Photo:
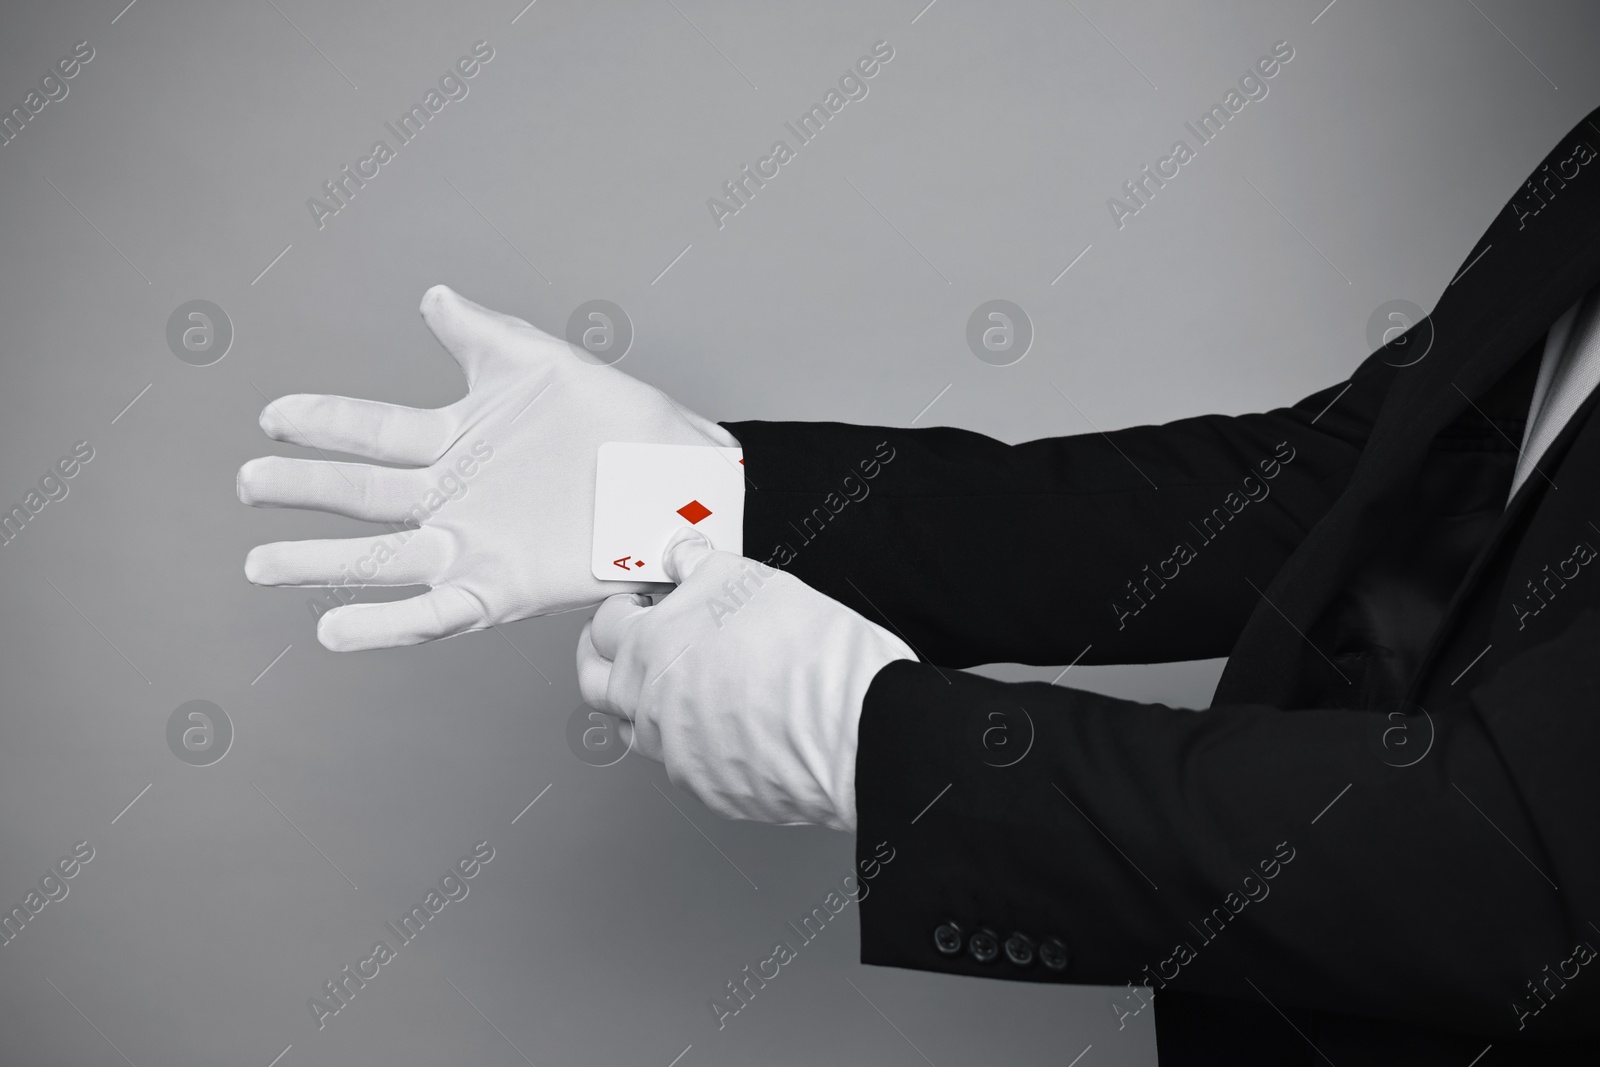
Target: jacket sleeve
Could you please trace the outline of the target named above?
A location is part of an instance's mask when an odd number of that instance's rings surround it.
[[[1452,711],[1429,720],[1359,712],[1222,705],[1203,712],[1131,702],[1040,683],[1007,684],[908,660],[890,664],[873,680],[861,718],[857,767],[858,855],[872,890],[862,906],[862,961],[867,963],[999,978],[1125,985],[1130,1014],[1151,990],[1170,988],[1488,1033],[1556,1038],[1594,1031],[1600,1017],[1600,972],[1600,926],[1600,879],[1590,817],[1600,806],[1591,755],[1600,749],[1600,615],[1591,610],[1560,638],[1514,659]],[[1023,966],[1006,949],[1014,933],[1035,947]]]
[[[1379,351],[1344,382],[1288,407],[1262,414],[1218,416],[1009,445],[975,433],[951,428],[903,429],[824,423],[725,423],[744,448],[746,468],[745,554],[786,570],[909,640],[924,660],[957,666],[987,662],[1082,663],[1160,662],[1226,655],[1258,598],[1241,573],[1264,585],[1346,484],[1395,372]]]

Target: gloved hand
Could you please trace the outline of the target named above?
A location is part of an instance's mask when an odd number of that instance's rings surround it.
[[[580,635],[577,655],[580,689],[586,703],[631,722],[631,743],[647,756],[665,763],[669,777],[722,816],[785,824],[818,824],[852,832],[855,827],[855,766],[858,724],[867,690],[878,671],[892,660],[918,658],[901,639],[790,575],[730,552],[714,551],[701,533],[685,528],[670,542],[662,563],[679,586],[652,608],[631,594],[609,597]]]
[[[592,364],[576,355],[567,343],[516,318],[479,307],[441,284],[425,292],[420,308],[426,325],[466,373],[468,394],[442,409],[420,409],[330,395],[291,394],[266,405],[259,423],[270,438],[324,450],[352,453],[416,469],[269,456],[248,461],[238,472],[237,493],[251,506],[300,507],[410,528],[377,537],[281,542],[258,546],[247,555],[244,572],[252,583],[278,586],[430,586],[430,591],[406,600],[343,605],[321,615],[317,637],[329,650],[344,651],[420,643],[519,619],[591,605],[620,590],[662,589],[658,584],[600,582],[589,572],[598,445],[608,440],[737,447],[728,431],[680,407],[662,393],[610,366]]]

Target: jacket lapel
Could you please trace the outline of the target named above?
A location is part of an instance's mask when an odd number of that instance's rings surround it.
[[[1512,497],[1489,539],[1478,554],[1451,600],[1442,623],[1431,637],[1427,648],[1406,697],[1414,699],[1429,680],[1429,676],[1448,640],[1458,632],[1463,613],[1471,598],[1479,594],[1479,587],[1502,553],[1515,547],[1507,543],[1512,531],[1521,529],[1520,521],[1527,512],[1540,507],[1549,492],[1558,490],[1547,478],[1547,472],[1554,471],[1593,415],[1594,410],[1600,401],[1600,388],[1588,396],[1540,458],[1537,471],[1527,478]],[[1483,595],[1499,596],[1503,590],[1489,589],[1482,591]]]
[[[1307,673],[1331,670],[1304,638],[1397,508],[1405,508],[1409,490],[1433,438],[1507,371],[1548,326],[1600,278],[1600,142],[1588,120],[1600,120],[1599,109],[1562,139],[1498,216],[1440,298],[1428,321],[1435,334],[1429,355],[1396,378],[1345,492],[1276,575],[1242,632],[1217,689],[1216,702],[1256,701],[1291,707]]]

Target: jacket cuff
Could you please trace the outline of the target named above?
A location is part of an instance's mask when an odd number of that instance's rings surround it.
[[[1095,945],[1087,908],[1074,914],[1071,901],[1042,887],[1064,887],[1084,878],[1056,820],[1040,814],[1019,821],[1016,810],[1031,803],[1040,786],[1018,769],[1033,739],[1025,712],[989,680],[923,663],[896,660],[879,671],[868,691],[859,725],[856,771],[857,862],[863,877],[877,876],[861,908],[861,963],[984,977],[1037,982],[1105,982],[1107,973],[1120,973],[1111,944]],[[1002,780],[1015,775],[1013,802],[996,803]],[[1059,795],[1039,812],[1066,806]],[[1086,958],[1097,958],[1101,966],[1085,968]],[[1125,978],[1138,979],[1137,966]]]
[[[754,421],[722,424],[739,442],[745,457],[744,554],[765,564],[790,571],[827,594],[848,603],[848,591],[831,588],[852,556],[852,542],[866,532],[861,516],[882,472],[897,458],[883,428],[833,423],[787,423]]]

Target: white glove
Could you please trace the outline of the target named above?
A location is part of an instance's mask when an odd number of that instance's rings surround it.
[[[714,551],[701,533],[685,528],[669,543],[662,564],[680,585],[653,608],[631,594],[609,597],[580,635],[577,656],[580,690],[587,704],[632,722],[632,742],[642,753],[665,764],[669,777],[722,816],[783,824],[818,824],[852,832],[855,827],[855,766],[858,724],[866,692],[877,672],[890,661],[918,658],[901,639],[790,575],[730,552]]]
[[[322,614],[317,637],[328,649],[343,651],[415,644],[516,620],[591,605],[620,590],[662,589],[660,585],[600,582],[589,572],[597,449],[603,441],[738,446],[728,431],[678,406],[658,390],[610,367],[582,360],[567,344],[519,319],[482,308],[441,285],[427,290],[420,305],[425,323],[466,374],[467,396],[441,409],[420,409],[336,396],[300,394],[282,397],[264,408],[259,423],[270,438],[324,450],[353,453],[415,469],[269,456],[248,461],[238,472],[239,500],[254,506],[309,508],[408,528],[375,537],[272,543],[254,548],[245,561],[245,574],[252,583],[276,586],[431,586],[420,596],[392,602],[348,604]]]

